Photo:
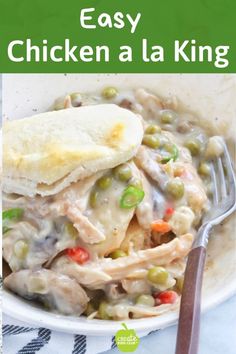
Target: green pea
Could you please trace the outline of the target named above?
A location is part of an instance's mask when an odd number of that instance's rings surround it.
[[[91,192],[89,202],[91,207],[94,208],[97,206],[98,192],[96,189]]]
[[[88,316],[95,312],[96,310],[94,306],[90,301],[87,305],[87,307],[84,313]]]
[[[23,240],[19,240],[15,243],[14,248],[14,253],[16,257],[23,260],[26,257],[29,250],[29,248],[28,243]]]
[[[208,163],[202,162],[201,162],[198,168],[198,170],[199,174],[205,176],[209,176],[210,174],[210,167]]]
[[[168,182],[166,186],[166,191],[169,195],[175,199],[180,199],[183,197],[184,193],[184,184],[180,178],[178,177],[176,177]]]
[[[98,313],[100,318],[106,320],[108,320],[112,318],[108,315],[107,311],[108,303],[106,301],[102,301],[99,306]]]
[[[123,182],[127,182],[132,176],[132,173],[131,168],[126,164],[122,164],[124,165],[117,166],[114,170],[115,175],[119,180]]]
[[[97,182],[97,184],[99,188],[104,190],[110,187],[112,183],[112,178],[108,176],[104,176],[100,178]]]
[[[122,257],[126,257],[127,255],[127,253],[122,250],[116,249],[118,250],[113,251],[109,256],[113,259],[116,259]]]
[[[117,89],[113,87],[109,87],[105,88],[102,92],[102,94],[103,98],[107,99],[111,99],[116,97],[118,93]]]
[[[190,139],[185,142],[185,147],[188,148],[191,153],[192,156],[197,156],[200,152],[200,142],[195,139]]]
[[[80,93],[75,92],[75,93],[70,94],[72,106],[74,107],[78,107],[82,105],[82,97]]]
[[[152,134],[161,133],[161,128],[159,126],[155,125],[150,125],[146,128],[145,133],[148,134]]]
[[[206,191],[207,195],[211,200],[213,197],[213,191],[214,189],[212,183],[208,183],[206,186]]]
[[[158,267],[154,267],[150,269],[149,269],[147,277],[148,279],[151,283],[163,285],[166,284],[166,283],[168,279],[168,273],[165,269],[165,268],[157,266]]]
[[[159,147],[160,147],[161,143],[160,137],[157,135],[144,135],[142,143],[147,146],[151,148],[155,149]]]
[[[176,145],[172,144],[169,142],[164,144],[162,152],[163,156],[162,160],[160,161],[164,164],[170,161],[171,160],[176,161],[176,158],[177,160],[179,154]]]
[[[78,235],[78,231],[77,230],[73,225],[72,223],[68,222],[65,225],[65,230],[68,235],[73,239],[76,239]]]
[[[169,110],[164,110],[162,111],[161,112],[160,117],[161,123],[166,124],[171,124],[175,121],[176,117],[176,115],[173,111]]]
[[[136,300],[136,304],[144,305],[152,307],[155,305],[155,301],[153,297],[154,296],[148,295],[140,295]]]
[[[177,279],[176,280],[176,286],[179,291],[182,292],[183,288],[184,278],[179,278]]]

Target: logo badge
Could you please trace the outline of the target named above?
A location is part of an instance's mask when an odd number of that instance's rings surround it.
[[[127,325],[124,323],[122,323],[122,325],[124,328],[124,329],[117,331],[116,335],[115,336],[115,341],[118,348],[121,352],[133,352],[138,348],[140,340],[136,333],[133,329],[128,329]]]

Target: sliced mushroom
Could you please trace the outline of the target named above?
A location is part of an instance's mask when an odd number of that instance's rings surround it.
[[[39,301],[51,309],[66,315],[75,315],[79,316],[86,308],[89,299],[86,293],[80,285],[74,280],[64,275],[61,275],[50,270],[41,269],[36,271],[26,270],[22,270],[11,274],[5,278],[4,283],[5,286],[17,294],[27,299],[34,300],[34,299]]]

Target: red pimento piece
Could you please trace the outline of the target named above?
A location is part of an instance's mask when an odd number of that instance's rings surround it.
[[[172,207],[167,207],[166,211],[165,209],[164,220],[168,221],[170,219],[174,212],[174,208]]]
[[[89,253],[84,248],[80,247],[74,247],[76,248],[71,248],[66,250],[66,255],[72,259],[74,261],[80,264],[82,264],[86,263],[89,259]]]
[[[160,293],[157,293],[153,294],[153,296],[155,300],[156,305],[167,304],[171,304],[175,303],[178,297],[178,295],[175,291],[167,290],[169,291],[164,291]]]

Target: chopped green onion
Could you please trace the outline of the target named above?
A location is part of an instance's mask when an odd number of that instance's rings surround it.
[[[2,219],[5,220],[7,219],[10,220],[14,219],[17,220],[21,218],[23,216],[24,210],[20,208],[11,208],[13,209],[9,209],[2,212]]]
[[[143,190],[134,186],[130,185],[124,190],[120,200],[120,207],[123,209],[130,209],[137,206],[143,199],[145,194]]]
[[[168,145],[168,150],[167,150],[169,153],[169,155],[162,158],[161,163],[164,164],[170,161],[171,160],[176,161],[178,157],[178,155],[179,153],[177,148],[176,145],[173,144],[173,145],[169,147]],[[164,147],[165,149],[165,146]]]
[[[3,223],[2,230],[3,234],[4,234],[11,230],[10,226],[9,228],[10,221],[15,221],[19,220],[23,216],[24,210],[20,208],[11,208],[13,209],[9,209],[2,212],[2,219]]]

